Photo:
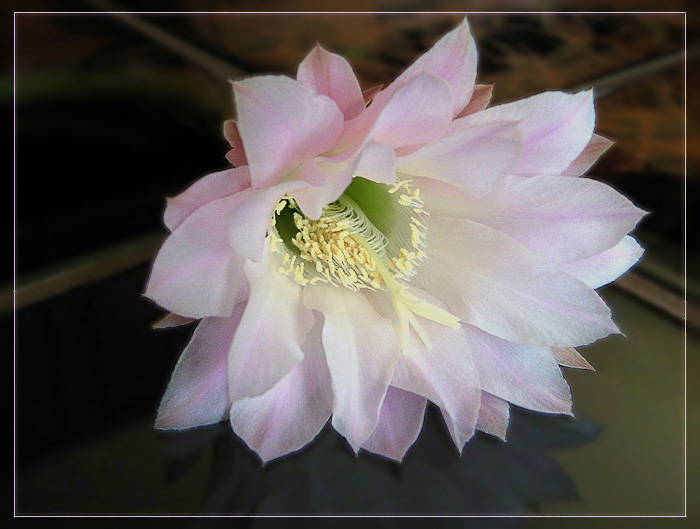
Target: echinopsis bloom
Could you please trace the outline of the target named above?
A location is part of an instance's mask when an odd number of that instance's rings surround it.
[[[644,213],[607,185],[581,176],[611,144],[594,132],[595,117],[591,90],[575,94],[551,92],[488,108],[492,88],[476,84],[476,50],[466,19],[367,103],[348,61],[317,46],[300,64],[296,80],[285,76],[260,76],[233,83],[238,120],[225,124],[225,135],[233,147],[227,157],[235,167],[206,176],[167,203],[165,222],[171,232],[157,255],[145,294],[172,313],[163,325],[201,319],[172,376],[158,412],[156,428],[182,429],[229,420],[232,428],[265,462],[304,447],[329,420],[355,451],[363,449],[400,461],[420,433],[427,400],[439,406],[456,447],[461,450],[477,429],[505,439],[510,403],[541,412],[571,414],[571,394],[559,366],[591,368],[574,348],[617,332],[609,311],[594,289],[614,280],[636,262],[643,250],[628,234]]]

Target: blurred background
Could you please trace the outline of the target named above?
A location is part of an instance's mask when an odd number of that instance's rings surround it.
[[[148,10],[183,12],[157,15],[76,12],[143,11],[143,3],[125,0],[114,3],[95,0],[70,2],[24,1],[14,19],[15,260],[2,270],[1,325],[14,336],[15,508],[17,514],[150,514],[218,512],[449,513],[683,515],[687,483],[689,497],[699,492],[697,454],[689,450],[686,469],[685,426],[688,422],[688,449],[698,440],[698,343],[700,290],[698,236],[692,220],[699,203],[700,133],[697,128],[698,34],[700,23],[682,13],[633,14],[607,13],[469,14],[479,53],[479,83],[495,83],[494,104],[549,90],[597,89],[597,132],[617,142],[589,174],[617,188],[650,213],[635,232],[647,252],[632,274],[602,292],[626,338],[617,336],[581,350],[598,371],[564,373],[572,385],[578,422],[515,411],[509,446],[481,436],[457,463],[439,420],[430,413],[424,434],[402,468],[363,454],[358,461],[330,430],[305,452],[261,470],[258,461],[227,433],[216,427],[188,436],[159,436],[150,426],[173,365],[193,329],[151,330],[163,312],[142,296],[152,257],[166,233],[161,220],[166,196],[175,195],[204,174],[227,167],[222,122],[234,114],[228,80],[258,73],[295,74],[296,66],[316,42],[349,58],[364,88],[387,83],[463,17],[455,13],[390,13],[425,9],[420,2],[357,1],[351,9],[383,14],[207,14],[202,12],[289,9],[287,2],[180,1],[148,4]],[[607,5],[538,2],[536,9],[594,11]],[[6,60],[2,80],[4,113],[11,112],[12,65]],[[472,2],[470,10],[523,10],[524,3]],[[539,519],[491,519],[495,524],[529,527],[555,521]],[[659,527],[657,519],[618,520],[639,527]],[[329,9],[327,1],[305,3],[307,12]],[[453,2],[435,1],[432,11],[456,10]],[[667,1],[664,9],[686,11],[687,2]],[[382,483],[372,500],[366,483]],[[256,525],[260,519],[239,519],[240,525]],[[658,8],[641,2],[634,9]],[[687,33],[687,71],[683,68]]]

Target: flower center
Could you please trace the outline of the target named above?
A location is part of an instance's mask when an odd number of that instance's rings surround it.
[[[321,282],[358,292],[364,289],[389,292],[401,326],[401,337],[404,344],[410,326],[429,348],[431,343],[414,314],[454,328],[459,325],[459,319],[448,312],[410,293],[402,283],[411,279],[426,256],[425,251],[427,226],[421,219],[429,214],[423,208],[419,189],[413,187],[408,179],[391,186],[375,183],[357,176],[338,200],[324,207],[321,217],[317,220],[306,219],[292,197],[284,197],[279,203],[273,216],[269,235],[271,251],[280,254],[278,272],[305,286]]]

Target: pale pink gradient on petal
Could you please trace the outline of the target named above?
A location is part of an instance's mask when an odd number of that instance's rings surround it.
[[[196,209],[217,199],[231,195],[250,187],[250,177],[247,167],[229,169],[210,174],[198,180],[183,192],[167,200],[167,205],[164,215],[164,223],[171,232],[175,229]]]
[[[206,318],[199,323],[188,345],[179,358],[159,407],[155,427],[161,429],[181,429],[216,423],[226,419],[230,404],[226,371],[228,349],[239,322],[244,304],[238,304],[230,318]]]
[[[594,367],[574,348],[569,348],[553,347],[552,351],[556,360],[561,366],[587,370],[594,370]]]
[[[226,153],[226,157],[229,162],[236,167],[247,165],[248,163],[245,153],[244,147],[237,124],[234,120],[225,120],[223,129],[224,137],[233,148]]]
[[[320,154],[332,148],[341,132],[343,124],[343,115],[334,102],[327,96],[314,94],[313,90],[290,78],[283,76],[261,76],[232,83],[238,112],[238,127],[249,163],[252,185],[256,188],[264,187],[281,181],[285,175],[309,158]]]
[[[523,149],[521,158],[513,174],[521,176],[548,175],[559,175],[580,155],[591,139],[595,122],[595,113],[591,90],[569,95],[563,92],[546,92],[513,102],[492,107],[472,115],[468,118],[473,122],[486,122],[519,120],[523,139]]]
[[[429,75],[421,74],[399,88],[381,109],[368,134],[368,138],[394,148],[423,144],[438,139],[445,131],[451,119],[451,106],[452,96],[448,86],[439,78]]]
[[[422,179],[415,184],[420,186],[426,206],[434,214],[467,218],[498,230],[526,246],[530,251],[551,262],[560,264],[579,260],[597,254],[614,246],[635,226],[645,212],[631,203],[628,199],[605,184],[586,178],[563,178],[556,176],[540,176],[528,178],[510,176],[505,178],[490,194],[477,198],[431,180]]]
[[[487,108],[491,100],[493,93],[494,84],[478,84],[475,85],[472,97],[468,104],[460,113],[455,116],[455,119],[460,119],[476,112],[478,112]]]
[[[247,261],[245,265],[246,274],[251,284],[250,297],[230,347],[228,367],[229,393],[232,400],[258,396],[269,390],[303,360],[304,356],[301,347],[313,325],[314,320],[313,313],[302,305],[300,286],[285,276],[277,273],[277,261],[273,253],[267,250],[262,262]]]
[[[450,311],[465,322],[505,339],[525,343],[548,345],[572,346],[590,343],[618,331],[611,318],[610,311],[594,290],[569,275],[562,270],[530,253],[526,248],[495,229],[465,219],[431,216],[427,222],[431,242],[427,250],[428,257],[418,270],[417,284],[447,305]]]
[[[228,220],[232,205],[239,200],[238,194],[211,201],[199,208],[186,218],[164,242],[153,264],[145,295],[166,309],[186,317],[197,318],[214,316],[229,317],[235,304],[247,296],[248,283],[243,273],[243,259],[234,250],[230,242]]]
[[[423,397],[396,387],[390,386],[385,397],[381,410],[379,424],[370,437],[363,443],[362,448],[369,451],[400,462],[418,437],[422,428],[427,400]]]
[[[549,347],[535,346],[509,342],[488,334],[475,327],[465,326],[465,336],[478,371],[481,388],[485,391],[519,406],[538,412],[571,414],[571,392]]]
[[[432,142],[407,156],[401,157],[397,160],[397,171],[413,177],[427,177],[432,180],[443,181],[477,197],[487,193],[513,170],[519,159],[522,144],[519,128],[516,122],[494,122],[490,123],[479,123]]]
[[[587,172],[596,162],[614,143],[614,142],[594,133],[590,141],[583,151],[561,174],[564,176],[580,176]]]
[[[481,391],[481,402],[476,428],[479,430],[499,438],[504,441],[506,440],[507,428],[509,423],[510,413],[510,406],[508,401],[491,394],[485,391]]]
[[[382,105],[386,99],[414,78],[423,74],[430,74],[443,80],[449,87],[452,93],[451,116],[457,115],[471,100],[476,78],[477,58],[476,46],[468,25],[466,17],[460,25],[443,36],[434,46],[421,56],[375,98],[374,104]]]
[[[299,65],[297,73],[297,81],[313,89],[317,95],[325,95],[331,98],[343,113],[346,121],[358,116],[365,108],[365,103],[359,83],[350,65],[346,59],[339,55],[332,53],[317,45]]]
[[[425,397],[437,405],[440,409],[455,444],[460,452],[474,433],[480,402],[480,387],[479,374],[473,361],[469,345],[462,330],[454,330],[429,321],[423,321],[422,323],[432,342],[432,348],[428,349],[418,338],[412,335],[403,351],[392,380],[392,385]]]
[[[323,345],[332,379],[334,398],[332,425],[335,429],[345,437],[352,448],[357,451],[377,427],[381,408],[392,374],[399,356],[398,338],[391,321],[377,313],[366,297],[344,289],[321,284],[304,289],[304,301],[306,306],[323,314],[324,319],[323,334]]]
[[[330,376],[321,344],[321,325],[317,323],[308,334],[303,346],[304,358],[302,362],[294,367],[274,386],[260,396],[233,401],[230,410],[230,420],[232,429],[257,453],[264,463],[303,448],[320,432],[330,417],[333,399]]]
[[[602,252],[578,261],[574,261],[564,265],[564,270],[593,288],[598,288],[612,282],[630,269],[643,255],[644,250],[632,236],[625,236],[618,244],[611,248]]]

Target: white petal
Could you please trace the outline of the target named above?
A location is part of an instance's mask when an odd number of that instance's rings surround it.
[[[516,122],[490,122],[471,126],[432,142],[411,154],[397,159],[397,170],[402,173],[413,176],[427,177],[448,183],[473,195],[482,196],[491,190],[493,186],[507,176],[514,168],[520,156],[521,144],[520,132]]]
[[[332,424],[336,430],[346,437],[351,446],[357,451],[377,427],[382,403],[399,354],[398,339],[391,322],[377,313],[365,296],[346,289],[319,284],[304,288],[304,301],[306,306],[322,313],[325,319],[323,330],[323,344],[333,384],[334,404]]]
[[[474,364],[470,348],[461,329],[455,330],[423,319],[419,322],[425,329],[432,343],[432,349],[428,350],[420,340],[412,334],[402,354],[391,383],[392,385],[423,396],[439,406],[454,442],[460,452],[466,443],[473,435],[478,415],[480,399],[480,389],[479,376]]]
[[[595,255],[565,264],[563,268],[570,274],[593,288],[597,288],[610,283],[622,275],[634,265],[642,256],[644,250],[632,236],[625,236],[618,244],[611,248]]]
[[[174,230],[193,212],[201,206],[220,198],[234,194],[250,186],[250,178],[248,169],[243,167],[216,172],[202,177],[180,194],[167,200],[167,206],[164,213],[164,222],[170,231]]]
[[[208,318],[201,321],[195,330],[189,343],[179,358],[159,407],[155,427],[161,429],[181,429],[216,423],[226,419],[230,403],[227,387],[227,360],[228,350],[234,333],[239,323],[244,304],[238,304],[231,318]]]
[[[421,264],[416,277],[417,284],[445,303],[450,311],[465,322],[505,339],[520,342],[547,345],[571,346],[589,343],[617,331],[607,307],[594,290],[570,276],[561,269],[538,258],[521,245],[495,229],[461,218],[430,216],[427,221],[428,235],[427,259]]]
[[[303,347],[304,359],[273,387],[260,396],[233,401],[230,411],[230,419],[232,428],[261,458],[265,462],[298,450],[310,442],[320,431],[329,419],[332,409],[332,396],[330,376],[326,364],[321,342],[321,325],[317,324],[309,333]]]
[[[506,441],[506,436],[510,415],[510,406],[508,401],[484,391],[481,392],[481,405],[479,411],[479,415],[476,426],[477,429]]]
[[[591,90],[574,94],[559,92],[547,92],[510,103],[492,107],[472,115],[468,118],[484,122],[519,120],[523,139],[523,149],[521,158],[513,174],[521,176],[531,176],[539,174],[560,175],[580,155],[591,139],[595,123],[595,113]]]
[[[551,350],[547,347],[518,344],[500,339],[473,327],[465,326],[465,335],[478,370],[481,387],[485,391],[519,406],[536,411],[543,412],[571,414],[571,393]]]
[[[467,218],[499,230],[527,247],[530,251],[547,260],[559,264],[582,259],[615,246],[637,223],[645,212],[635,206],[625,197],[608,185],[586,178],[563,178],[555,176],[540,176],[528,178],[510,176],[502,180],[501,184],[488,195],[478,198],[462,193],[450,187],[424,179],[415,182],[421,189],[426,208],[434,214]]]
[[[398,461],[402,461],[406,453],[416,440],[422,428],[427,400],[423,397],[390,385],[383,403],[378,426],[369,438],[361,447],[372,452]]]
[[[246,261],[245,269],[251,285],[250,298],[230,348],[228,369],[229,377],[229,391],[232,400],[258,396],[270,389],[304,359],[301,346],[313,324],[313,314],[301,303],[301,287],[287,276],[277,273],[277,257],[266,248],[262,262]]]
[[[234,251],[229,238],[231,214],[241,199],[242,192],[231,196],[215,200],[195,210],[179,225],[165,241],[154,261],[145,295],[166,309],[185,317],[198,318],[217,316],[228,317],[236,303],[246,298],[248,286],[243,270],[243,258]]]

